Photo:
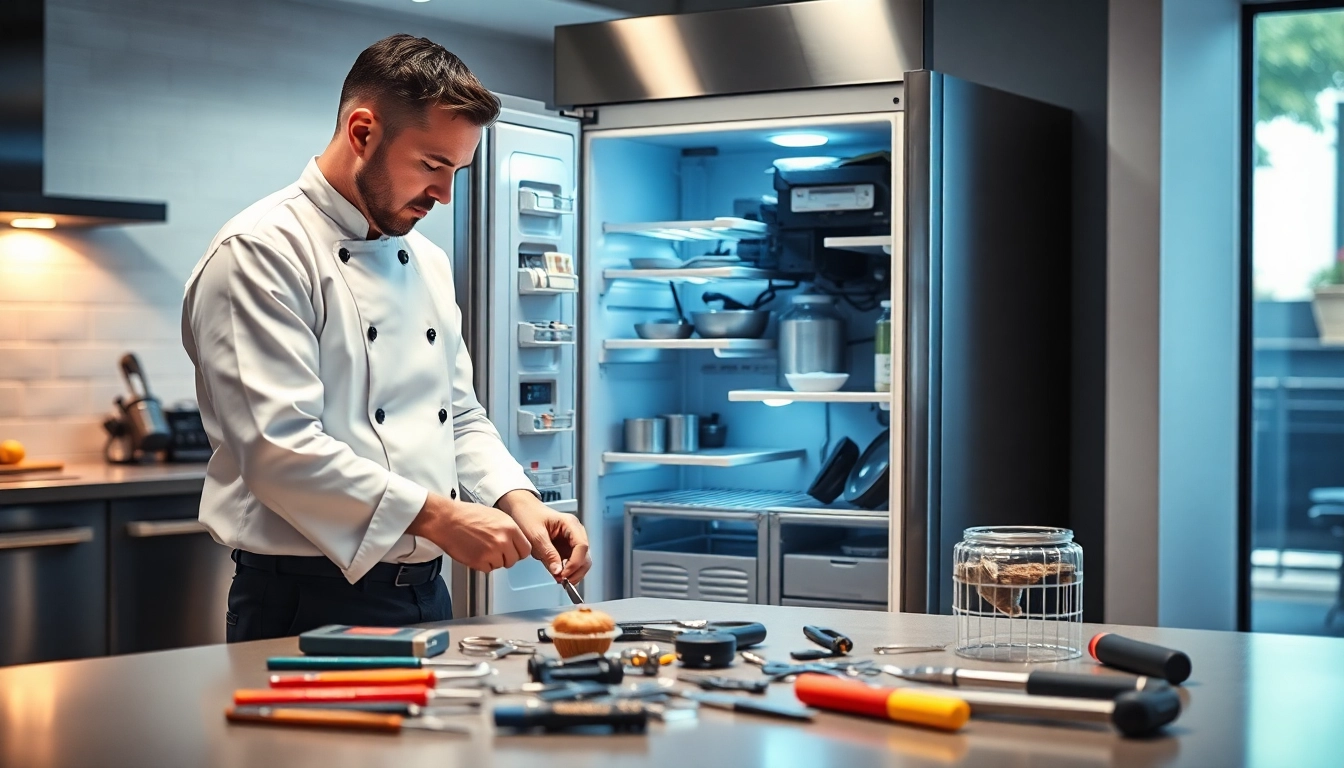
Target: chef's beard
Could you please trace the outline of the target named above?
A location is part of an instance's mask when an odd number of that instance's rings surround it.
[[[373,225],[381,234],[391,237],[404,236],[412,230],[418,220],[408,209],[413,205],[426,210],[430,210],[435,202],[431,199],[415,200],[403,206],[397,206],[392,203],[392,188],[384,154],[384,145],[380,144],[363,166],[355,172],[354,182]]]

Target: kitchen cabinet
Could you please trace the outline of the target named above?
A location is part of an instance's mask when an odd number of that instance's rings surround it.
[[[101,655],[107,653],[107,525],[105,502],[71,502],[67,503],[0,505],[0,665],[31,663]]]
[[[109,622],[109,652],[114,654],[140,652],[225,642],[224,619],[233,568],[229,549],[216,543],[197,519],[200,498],[197,494],[112,500],[108,507],[110,556]]]

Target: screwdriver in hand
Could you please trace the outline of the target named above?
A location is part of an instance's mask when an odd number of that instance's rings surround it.
[[[238,723],[339,728],[394,733],[398,733],[404,728],[420,729],[439,732],[469,734],[472,730],[465,725],[447,722],[441,718],[430,716],[409,718],[396,714],[383,714],[364,712],[291,708],[247,705],[226,708],[225,714],[228,721]]]
[[[340,687],[394,685],[418,685],[431,686],[458,681],[479,680],[489,676],[493,671],[488,664],[481,662],[469,670],[455,671],[428,669],[398,669],[338,671],[271,675],[268,682],[272,688],[313,687],[336,686]]]

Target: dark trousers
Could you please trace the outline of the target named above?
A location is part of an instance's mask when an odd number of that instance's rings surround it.
[[[235,550],[233,558],[237,564],[228,599],[226,638],[228,643],[291,636],[325,625],[400,626],[452,619],[451,597],[441,574],[442,559],[430,563],[402,566],[382,562],[360,581],[350,585],[333,563],[322,557],[263,556]]]

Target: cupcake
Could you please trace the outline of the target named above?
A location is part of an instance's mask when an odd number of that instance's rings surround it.
[[[559,655],[564,658],[568,658],[587,653],[605,653],[610,647],[613,641],[620,633],[611,616],[584,606],[557,615],[552,622],[549,634]]]

